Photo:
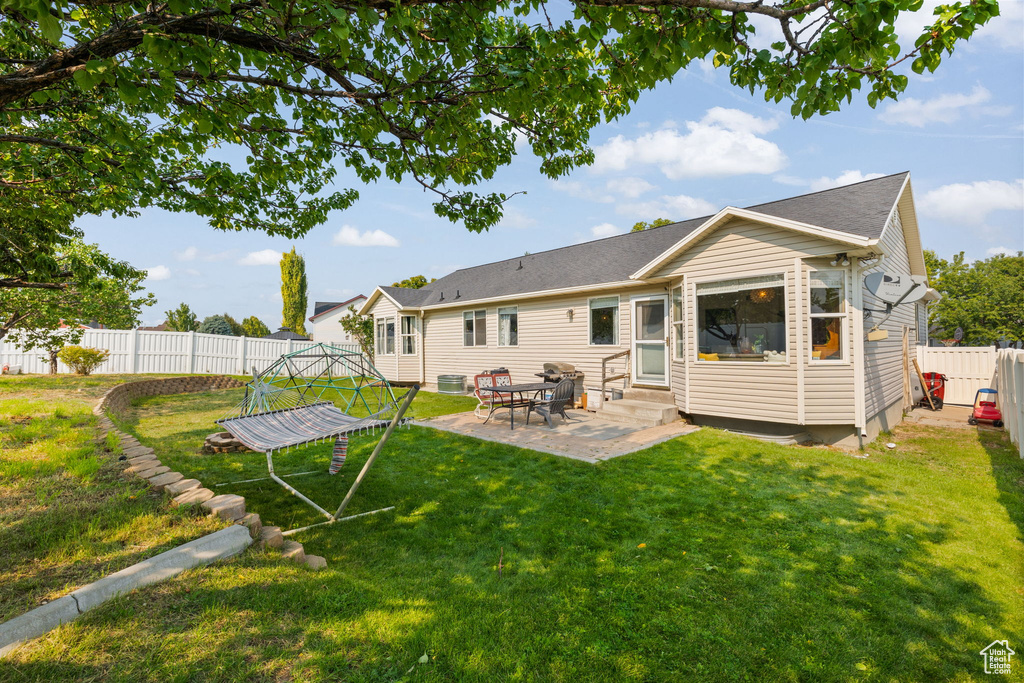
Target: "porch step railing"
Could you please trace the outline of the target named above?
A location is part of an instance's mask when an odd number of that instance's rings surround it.
[[[628,385],[628,379],[630,376],[630,365],[629,358],[632,350],[627,350],[602,358],[601,365],[601,375],[600,390],[597,409],[601,410],[603,406],[605,394],[605,387],[607,383],[621,379],[626,379]],[[608,364],[620,358],[626,358],[624,371],[618,374],[608,375]]]

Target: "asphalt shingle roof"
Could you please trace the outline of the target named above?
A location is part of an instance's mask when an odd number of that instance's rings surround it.
[[[706,216],[638,232],[621,235],[458,270],[418,290],[393,287],[379,288],[404,307],[429,306],[572,287],[577,287],[622,281],[671,247],[710,218]],[[781,218],[810,224],[872,239],[879,237],[908,174],[904,172],[872,180],[782,200],[746,207],[750,210]]]
[[[310,319],[310,320],[324,313],[340,306],[344,306],[355,302],[360,299],[365,299],[366,297],[360,294],[348,300],[341,302],[323,302],[317,301],[314,305],[314,312]]]

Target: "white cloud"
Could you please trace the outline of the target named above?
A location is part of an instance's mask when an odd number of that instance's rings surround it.
[[[883,177],[883,173],[864,173],[859,170],[845,170],[840,175],[835,178],[831,178],[824,176],[810,181],[809,184],[810,189],[815,192],[852,184]],[[781,182],[787,182],[776,178]]]
[[[190,246],[180,252],[175,252],[175,257],[180,261],[191,261],[196,259],[199,254],[198,248],[194,246]]]
[[[971,111],[993,115],[1004,116],[1012,111],[1007,107],[980,107],[991,100],[992,94],[981,85],[977,85],[970,93],[947,93],[925,100],[914,98],[906,98],[887,106],[885,110],[878,115],[880,120],[890,124],[901,124],[916,127],[922,127],[930,123],[951,123],[959,120],[963,113]]]
[[[536,225],[537,221],[523,212],[513,207],[507,207],[503,209],[503,216],[501,220],[498,224],[498,227],[517,229],[525,229]]]
[[[361,232],[356,228],[349,225],[343,225],[333,238],[331,243],[336,246],[369,247],[400,247],[400,241],[393,236],[379,229]]]
[[[977,181],[969,184],[961,183],[946,185],[924,194],[918,206],[919,212],[932,217],[941,218],[944,222],[983,226],[992,211],[1008,210],[1019,211],[1024,210],[1024,179],[1019,179],[1014,182],[994,181]]]
[[[1005,256],[1016,256],[1019,250],[1016,251],[1004,246],[1000,246],[998,247],[990,248],[986,251],[986,255],[991,257],[992,256],[1002,255]]]
[[[626,177],[617,179],[610,180],[605,184],[608,191],[613,192],[630,199],[634,199],[646,193],[656,189],[656,187],[642,178],[632,177]]]
[[[166,280],[171,277],[171,270],[167,267],[163,265],[159,265],[154,267],[146,269],[147,277],[146,275],[146,280],[151,281],[157,281]]]
[[[282,252],[272,249],[264,249],[264,250],[252,252],[241,258],[237,263],[242,266],[253,266],[272,265],[279,264],[282,256]]]
[[[677,221],[716,213],[717,207],[705,200],[684,195],[671,196],[663,194],[660,198],[647,201],[630,203],[621,203],[616,206],[616,212],[640,220],[652,220],[656,218],[664,218]]]
[[[614,198],[604,191],[593,188],[579,181],[565,180],[559,180],[555,181],[551,181],[551,185],[555,190],[567,193],[573,197],[599,203],[610,203],[614,201]]]
[[[595,161],[590,170],[598,173],[620,171],[643,165],[656,165],[666,177],[675,180],[685,178],[726,176],[753,173],[765,174],[777,172],[786,164],[786,157],[776,144],[757,136],[773,131],[778,125],[777,121],[758,117],[739,110],[716,107],[708,110],[703,120],[685,122],[686,133],[681,132],[674,125],[629,140],[620,134],[595,149]]]
[[[591,228],[590,231],[591,235],[595,238],[602,238],[609,237],[625,233],[627,231],[610,223],[602,223]]]

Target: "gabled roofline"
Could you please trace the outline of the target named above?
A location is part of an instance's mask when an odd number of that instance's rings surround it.
[[[371,294],[357,311],[358,315],[366,315],[370,309],[380,296],[383,296],[394,304],[398,310],[405,310],[405,308],[396,300],[385,292],[383,290],[379,285]]]
[[[330,308],[308,318],[309,322],[314,322],[316,318],[321,317],[341,307],[351,304],[361,298],[363,299],[367,298],[364,295],[360,294],[346,301],[340,303]]]
[[[850,233],[781,218],[746,209],[727,206],[629,277],[634,280],[645,279],[726,222],[734,218],[746,219],[822,238],[855,247],[871,247],[878,243],[878,239],[868,238]]]
[[[883,240],[886,233],[893,222],[894,215],[899,211],[910,266],[911,274],[927,277],[927,268],[923,254],[923,245],[921,241],[909,172],[907,175],[887,218],[886,223],[878,239]]]

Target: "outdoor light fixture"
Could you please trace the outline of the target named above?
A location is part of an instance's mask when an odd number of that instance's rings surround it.
[[[566,310],[566,315],[570,323],[573,321],[574,313],[574,308],[570,308]]]
[[[750,294],[750,300],[755,303],[767,303],[773,301],[775,294],[774,289],[766,288],[762,289],[752,290]]]
[[[830,263],[831,266],[836,266],[840,264],[843,266],[850,266],[850,261],[846,253],[842,253],[836,255]]]

